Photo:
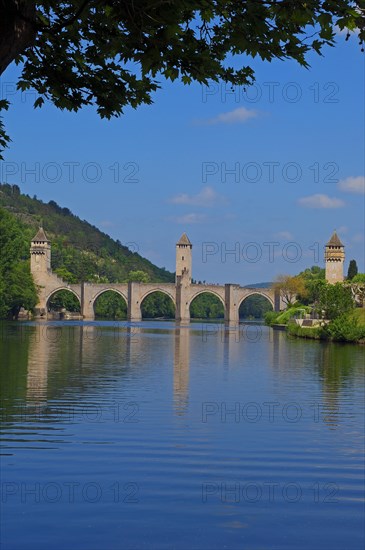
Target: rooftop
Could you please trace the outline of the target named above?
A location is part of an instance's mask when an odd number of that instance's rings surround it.
[[[333,246],[342,247],[344,246],[340,240],[335,230],[327,244],[327,246]]]
[[[177,245],[191,245],[192,247],[192,244],[186,234],[187,233],[183,233],[183,234],[180,239],[177,243]]]
[[[32,242],[50,242],[43,229],[43,227],[39,227],[39,229],[36,235],[35,236],[32,240]]]

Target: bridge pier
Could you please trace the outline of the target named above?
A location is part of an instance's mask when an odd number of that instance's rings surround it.
[[[231,324],[239,322],[239,307],[237,297],[236,285],[230,284],[225,284],[225,301],[224,316],[225,322]]]
[[[92,284],[86,283],[81,283],[81,313],[84,320],[95,320],[94,306],[92,292]]]
[[[140,290],[139,287],[140,283],[134,282],[129,282],[128,287],[128,310],[127,317],[128,321],[133,322],[140,322],[142,319],[140,299],[139,301]]]
[[[45,287],[46,286],[38,285],[38,302],[36,306],[33,311],[34,318],[37,319],[47,319],[47,297]]]
[[[190,282],[181,276],[176,276],[176,301],[175,318],[177,322],[184,323],[190,323],[190,308],[188,292],[190,289]]]
[[[281,295],[280,290],[275,290],[274,293],[274,308],[273,308],[275,312],[279,312],[282,310],[280,309],[285,309],[285,303],[283,307],[282,299]]]

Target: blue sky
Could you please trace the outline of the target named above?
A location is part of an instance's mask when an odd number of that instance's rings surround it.
[[[365,58],[355,37],[346,42],[339,34],[337,48],[326,48],[323,58],[313,54],[309,59],[312,67],[307,71],[293,61],[267,63],[247,59],[256,71],[256,85],[246,90],[215,84],[210,87],[161,82],[162,88],[154,96],[154,105],[127,110],[122,117],[110,121],[100,120],[92,107],[75,114],[60,111],[48,104],[41,109],[33,110],[34,93],[14,92],[18,69],[12,66],[4,73],[1,83],[1,94],[13,103],[4,121],[13,140],[1,168],[1,180],[20,185],[22,191],[45,201],[54,200],[157,264],[174,271],[175,243],[184,231],[193,243],[193,278],[210,282],[246,284],[272,280],[280,273],[295,273],[314,264],[323,265],[323,247],[335,228],[346,246],[346,269],[350,259],[356,258],[360,271],[364,272],[364,94]]]

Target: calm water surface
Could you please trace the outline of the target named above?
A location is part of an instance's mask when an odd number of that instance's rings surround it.
[[[2,324],[0,346],[2,424],[1,513],[1,540],[3,550],[120,549],[209,549],[270,550],[293,549],[364,550],[364,350],[361,346],[330,344],[293,339],[263,326],[245,326],[227,331],[223,325],[192,324],[184,328],[168,322],[120,323],[50,323]]]

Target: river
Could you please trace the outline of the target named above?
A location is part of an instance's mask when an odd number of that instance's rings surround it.
[[[145,322],[137,324],[122,322],[50,322],[2,323],[0,345],[2,426],[1,488],[2,492],[1,538],[2,550],[112,550],[162,549],[191,550],[290,550],[364,550],[364,347],[287,338],[286,334],[258,324],[227,327],[221,324],[192,323],[181,327],[172,322]]]

